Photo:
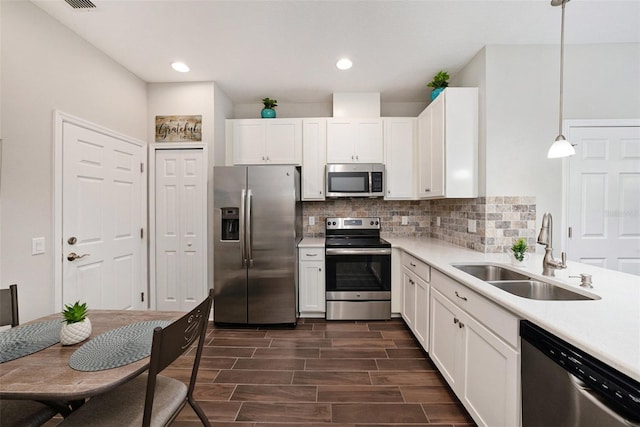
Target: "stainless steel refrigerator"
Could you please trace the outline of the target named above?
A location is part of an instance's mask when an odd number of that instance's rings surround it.
[[[214,321],[218,323],[241,324],[295,324],[297,320],[297,246],[302,237],[302,208],[300,200],[300,169],[293,166],[233,166],[229,167],[214,167]]]

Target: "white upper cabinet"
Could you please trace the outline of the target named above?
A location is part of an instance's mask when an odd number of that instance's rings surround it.
[[[378,118],[368,119],[332,118],[327,120],[327,163],[383,163],[383,120]]]
[[[417,122],[417,118],[384,118],[384,161],[386,169],[386,189],[385,200],[408,199],[416,199],[415,170],[416,132]]]
[[[325,176],[326,152],[326,119],[320,118],[315,119],[303,119],[303,138],[302,161],[302,200],[325,200],[325,184],[324,180]]]
[[[232,126],[227,126],[227,129],[231,128],[233,147],[233,164],[238,165],[267,164],[289,164],[300,165],[302,160],[302,119],[242,119],[240,120],[231,120]]]
[[[478,196],[478,88],[447,88],[418,116],[418,198],[470,198]]]

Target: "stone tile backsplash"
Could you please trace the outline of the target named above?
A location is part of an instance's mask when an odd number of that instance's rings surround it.
[[[381,218],[381,236],[406,237],[429,237],[438,239],[481,252],[505,252],[518,237],[525,237],[530,247],[535,247],[536,208],[535,197],[483,197],[472,199],[451,199],[408,201],[385,201],[378,199],[333,199],[320,202],[303,202],[303,228],[305,237],[324,237],[326,217],[359,217],[372,216]],[[472,233],[468,231],[469,220],[476,220],[476,232]],[[309,216],[315,216],[316,223],[312,226],[308,224]],[[402,216],[408,217],[408,225],[401,225]]]

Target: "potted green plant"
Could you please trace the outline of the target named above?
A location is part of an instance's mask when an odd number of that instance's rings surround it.
[[[87,304],[78,301],[72,305],[66,304],[62,313],[65,320],[60,332],[60,343],[63,345],[70,345],[78,343],[86,339],[91,335],[92,327],[88,315]]]
[[[426,86],[433,88],[431,95],[431,99],[432,101],[449,85],[448,81],[450,77],[447,71],[441,70],[434,76],[432,81]]]
[[[276,117],[276,113],[274,109],[278,104],[277,105],[277,100],[268,98],[269,97],[266,97],[261,100],[264,106],[264,107],[261,112],[261,117],[264,118],[274,118]]]
[[[527,254],[528,245],[525,238],[519,238],[514,242],[512,246],[509,250],[512,256],[512,263],[516,264],[516,265],[524,263],[528,258],[528,252]]]

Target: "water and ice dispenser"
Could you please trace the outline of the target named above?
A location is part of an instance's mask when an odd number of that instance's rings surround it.
[[[221,240],[234,241],[239,241],[239,232],[240,228],[239,217],[239,208],[235,207],[222,207],[221,210],[221,226],[222,230],[221,235]]]

